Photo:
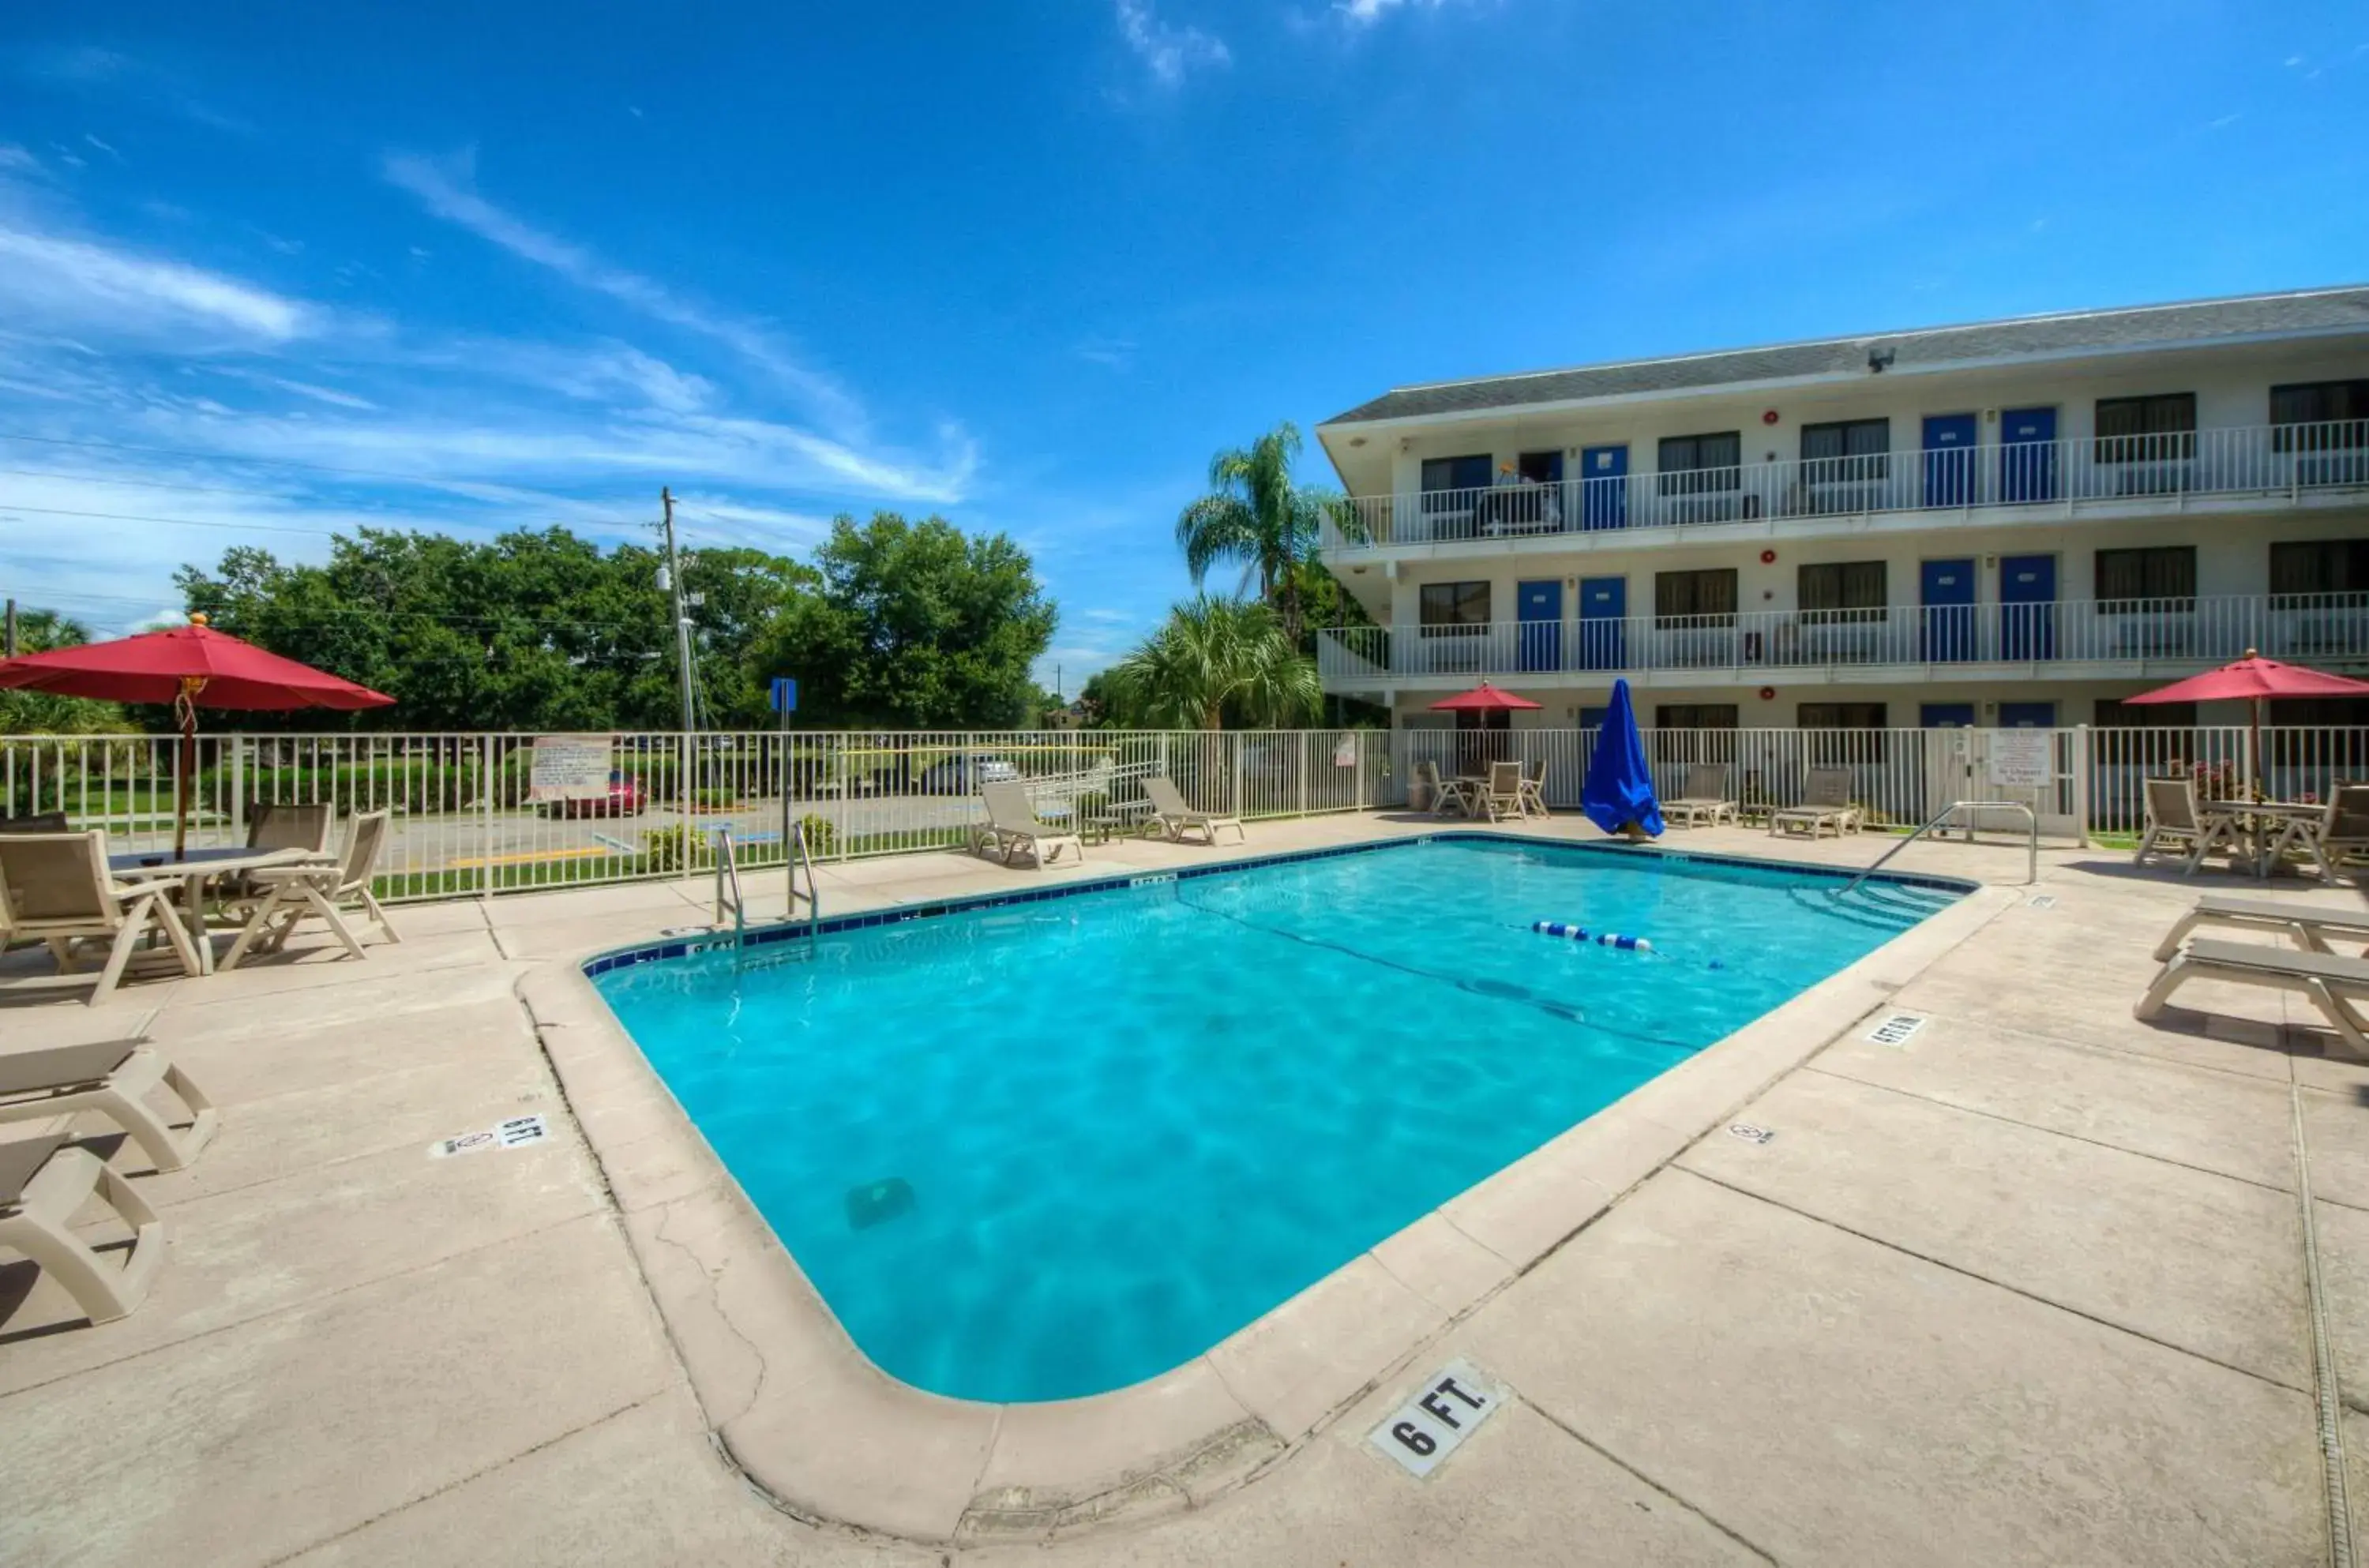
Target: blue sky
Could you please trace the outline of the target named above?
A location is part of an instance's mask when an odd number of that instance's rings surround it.
[[[1289,417],[1306,428],[1393,384],[1833,333],[2369,279],[2369,18],[2357,5],[2071,5],[2000,14],[1902,6],[1584,4],[1562,0],[1059,0],[956,6],[418,4],[15,6],[0,17],[0,590],[120,630],[171,607],[170,570],[239,542],[317,557],[330,531],[367,521],[479,533],[554,521],[610,540],[633,534],[672,485],[688,541],[806,551],[835,511],[933,510],[1027,544],[1064,612],[1054,654],[1068,687],[1127,647],[1187,587],[1171,537],[1211,452]]]

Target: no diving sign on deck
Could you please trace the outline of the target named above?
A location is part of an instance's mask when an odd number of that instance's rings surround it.
[[[1369,1443],[1418,1479],[1425,1477],[1488,1419],[1506,1399],[1506,1391],[1460,1356],[1448,1364],[1368,1435]]]

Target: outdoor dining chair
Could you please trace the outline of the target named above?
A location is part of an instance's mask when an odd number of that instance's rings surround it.
[[[219,967],[223,971],[233,970],[250,951],[268,953],[280,951],[294,930],[307,919],[319,918],[354,958],[367,958],[360,942],[340,911],[347,906],[358,907],[392,944],[402,940],[373,895],[372,882],[389,824],[390,812],[384,809],[355,816],[349,821],[344,853],[336,863],[262,866],[250,874],[264,890],[239,935]]]
[[[78,947],[88,941],[107,944],[108,958],[94,979],[89,1002],[94,1006],[111,998],[140,944],[153,933],[163,936],[184,972],[195,976],[202,971],[190,934],[169,901],[167,886],[152,883],[120,884],[109,872],[103,831],[93,830],[83,833],[0,835],[0,946],[12,940],[39,940],[50,947],[62,975],[79,973]]]

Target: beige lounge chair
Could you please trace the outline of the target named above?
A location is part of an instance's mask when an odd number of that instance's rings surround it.
[[[1520,797],[1524,814],[1548,818],[1552,814],[1544,799],[1543,788],[1548,766],[1545,759],[1525,765],[1522,775]]]
[[[1001,849],[1005,864],[1014,864],[1020,850],[1026,849],[1040,868],[1052,862],[1065,846],[1082,863],[1082,841],[1072,828],[1048,825],[1038,818],[1024,783],[1015,780],[986,783],[980,789],[988,818],[979,841],[982,846]]]
[[[1727,785],[1729,769],[1722,763],[1689,764],[1684,793],[1677,798],[1660,804],[1665,818],[1690,828],[1707,821],[1715,828],[1722,821],[1740,822],[1740,803],[1730,795]]]
[[[1426,760],[1416,764],[1416,782],[1427,789],[1429,801],[1428,814],[1436,818],[1442,816],[1452,807],[1467,818],[1474,815],[1474,806],[1463,784],[1454,780],[1443,780],[1436,761]]]
[[[358,905],[392,944],[401,940],[373,894],[372,885],[391,815],[384,809],[355,816],[349,820],[344,852],[338,861],[326,864],[299,864],[258,867],[248,875],[262,891],[237,938],[218,967],[223,972],[235,969],[250,952],[279,952],[295,929],[310,917],[322,920],[352,957],[367,958],[362,944],[339,910],[346,905]]]
[[[109,1117],[140,1146],[156,1171],[175,1171],[187,1165],[215,1134],[220,1115],[211,1102],[159,1049],[143,1040],[114,1040],[82,1045],[0,1054],[0,1124],[47,1119],[86,1112]],[[179,1134],[144,1099],[160,1084],[169,1088],[189,1110],[190,1120]]]
[[[1522,765],[1517,761],[1493,761],[1489,766],[1488,779],[1478,794],[1476,803],[1479,813],[1484,813],[1492,823],[1509,818],[1519,819],[1527,816],[1524,805]]]
[[[1843,768],[1815,768],[1806,771],[1802,804],[1771,813],[1770,834],[1802,832],[1814,839],[1828,831],[1837,836],[1861,831],[1863,820],[1860,809],[1850,800],[1851,773]]]
[[[94,1324],[127,1316],[144,1297],[163,1253],[163,1224],[129,1182],[89,1150],[54,1134],[0,1144],[0,1248],[13,1248],[31,1259],[70,1294]],[[104,1263],[71,1222],[94,1195],[102,1196],[134,1233],[132,1248],[120,1267]]]
[[[2192,874],[2214,851],[2233,852],[2238,849],[2235,818],[2206,816],[2199,811],[2194,777],[2185,776],[2149,778],[2145,781],[2146,815],[2144,830],[2134,855],[2134,865],[2145,865],[2151,855],[2181,854],[2184,875]]]
[[[1217,829],[1230,826],[1237,831],[1238,841],[1246,842],[1246,832],[1240,818],[1200,811],[1188,806],[1174,781],[1162,773],[1145,777],[1141,784],[1151,808],[1151,818],[1171,841],[1182,841],[1185,832],[1198,829],[1208,844],[1215,847]]]
[[[2169,959],[2134,1010],[2136,1018],[2149,1022],[2158,1015],[2180,986],[2196,978],[2300,993],[2310,999],[2352,1055],[2369,1061],[2369,1039],[2363,1032],[2369,1024],[2354,1010],[2353,1001],[2369,998],[2369,958],[2316,952],[2297,952],[2284,947],[2205,939],[2192,941]]]
[[[0,835],[0,947],[16,939],[44,941],[55,957],[61,975],[79,973],[77,946],[88,939],[109,944],[108,959],[96,976],[89,1003],[96,1005],[111,998],[141,943],[152,933],[162,933],[185,974],[199,975],[202,969],[191,936],[169,901],[170,884],[118,882],[109,870],[103,832],[94,830],[84,833]]]
[[[2334,952],[2328,940],[2332,935],[2369,944],[2369,910],[2349,910],[2298,900],[2260,898],[2236,895],[2211,894],[2201,898],[2175,922],[2153,954],[2157,962],[2169,961],[2198,926],[2209,925],[2272,932],[2292,937],[2301,950],[2321,953]]]

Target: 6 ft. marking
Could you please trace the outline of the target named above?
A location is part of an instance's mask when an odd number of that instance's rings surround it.
[[[1368,1441],[1413,1476],[1425,1477],[1497,1410],[1506,1396],[1505,1391],[1460,1357],[1450,1362],[1414,1396],[1390,1415],[1369,1435]]]

